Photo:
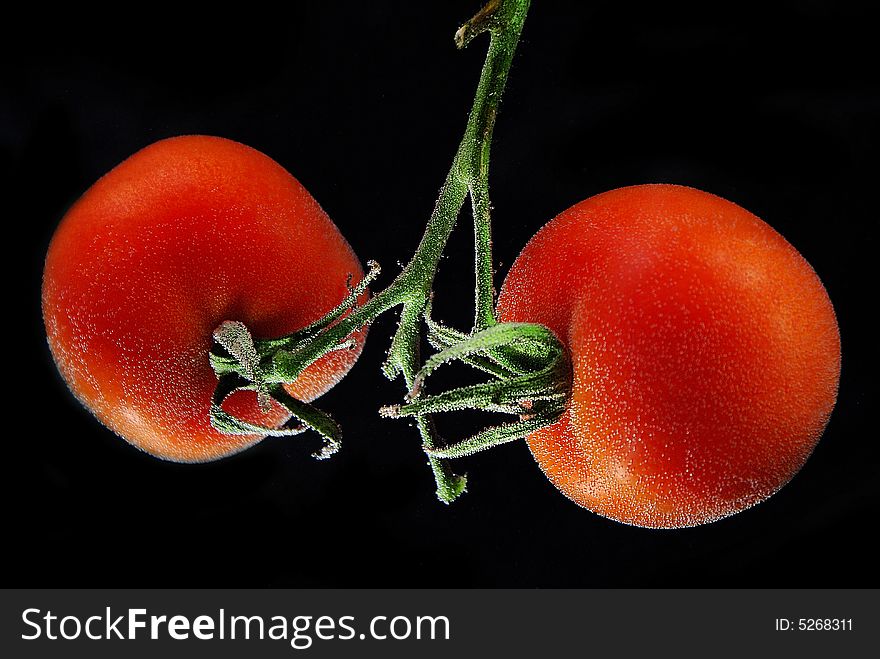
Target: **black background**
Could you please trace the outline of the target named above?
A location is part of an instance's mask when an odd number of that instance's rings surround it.
[[[314,439],[269,440],[234,458],[198,467],[164,463],[140,453],[101,427],[68,393],[50,359],[40,316],[39,289],[43,255],[54,227],[69,205],[97,178],[139,148],[160,138],[187,133],[216,134],[244,142],[270,155],[297,176],[328,211],[363,261],[371,257],[386,266],[381,286],[412,253],[461,135],[486,45],[482,38],[460,53],[451,42],[456,27],[480,6],[474,1],[319,3],[245,4],[233,10],[130,5],[120,14],[76,12],[6,17],[0,103],[3,179],[9,184],[5,252],[7,291],[15,302],[5,325],[19,333],[7,342],[5,453],[5,580],[19,586],[877,586],[874,528],[878,472],[876,422],[866,389],[874,374],[866,349],[874,336],[877,162],[880,118],[873,24],[856,4],[817,0],[778,2],[534,2],[497,124],[491,175],[499,277],[531,235],[559,211],[595,193],[632,183],[669,182],[691,185],[733,200],[768,221],[808,258],[826,285],[840,320],[844,362],[839,401],[825,436],[801,474],[771,500],[734,517],[697,529],[656,532],[623,526],[580,509],[553,490],[521,442],[458,463],[470,476],[470,493],[449,508],[437,502],[414,429],[378,418],[376,408],[401,397],[401,383],[387,383],[378,371],[395,320],[386,315],[373,328],[366,349],[354,371],[319,403],[347,428],[343,453],[321,464],[309,459]],[[439,272],[436,309],[440,319],[467,328],[472,294],[469,227],[466,215]]]

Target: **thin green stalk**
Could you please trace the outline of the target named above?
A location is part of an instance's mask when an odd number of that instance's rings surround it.
[[[412,258],[392,283],[361,306],[353,305],[353,296],[314,327],[315,333],[295,334],[290,337],[254,341],[254,349],[263,358],[257,369],[250,365],[251,379],[259,392],[265,391],[269,384],[294,381],[307,366],[332,351],[345,347],[346,336],[373,322],[380,314],[402,305],[401,319],[392,341],[383,371],[390,377],[402,374],[409,390],[414,385],[419,366],[420,331],[440,259],[466,199],[470,194],[474,209],[476,293],[475,329],[485,329],[495,324],[488,177],[489,155],[497,110],[531,0],[489,0],[486,6],[456,33],[456,45],[462,48],[481,32],[490,32],[490,42],[463,138],[458,148],[422,238]],[[454,475],[444,460],[431,455],[430,460],[441,500],[451,501],[464,490],[464,478]],[[431,449],[437,446],[436,433],[429,415],[417,415],[416,420],[425,447]],[[227,355],[211,355],[219,375],[229,378],[235,369]],[[216,412],[218,427],[234,427],[234,422],[224,417],[218,405]],[[310,412],[306,409],[297,409],[298,416],[308,424]],[[324,418],[315,411],[315,422],[327,427]]]
[[[475,311],[473,331],[477,332],[492,326],[497,322],[494,311],[495,302],[494,275],[494,268],[492,252],[491,221],[491,213],[487,177],[481,174],[480,179],[471,184],[471,193],[474,223],[475,253]]]

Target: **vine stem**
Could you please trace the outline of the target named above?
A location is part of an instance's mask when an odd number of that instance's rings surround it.
[[[489,155],[497,111],[531,0],[490,0],[480,12],[458,30],[455,36],[456,45],[462,49],[477,35],[489,31],[490,42],[465,131],[417,249],[409,262],[389,286],[360,306],[353,305],[345,316],[335,313],[333,322],[305,340],[300,335],[254,342],[255,349],[264,362],[259,385],[294,381],[307,366],[344,343],[347,337],[392,308],[402,306],[399,326],[394,335],[383,370],[390,379],[402,374],[409,390],[413,386],[419,367],[420,332],[440,259],[466,199],[472,198],[475,240],[475,331],[495,325],[493,272],[488,185]],[[428,453],[440,500],[450,502],[464,490],[464,478],[453,473],[444,459]],[[438,448],[432,420],[426,415],[417,415],[416,421],[425,449]],[[302,410],[298,410],[299,417],[307,421]]]

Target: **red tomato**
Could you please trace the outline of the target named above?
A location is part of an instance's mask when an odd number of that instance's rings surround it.
[[[775,493],[803,466],[823,431],[836,400],[840,366],[839,334],[834,312],[823,285],[804,258],[765,222],[729,201],[691,188],[668,185],[643,185],[614,190],[585,200],[560,214],[531,239],[512,267],[499,298],[500,318],[505,321],[532,321],[547,325],[569,349],[573,366],[573,391],[567,412],[559,422],[532,435],[527,441],[538,463],[553,484],[577,504],[620,522],[646,527],[677,528],[710,522],[750,507]]]
[[[223,320],[242,320],[256,337],[279,337],[319,319],[347,295],[347,277],[357,281],[364,275],[354,252],[321,207],[297,180],[267,156],[242,144],[216,137],[187,136],[159,141],[131,156],[92,186],[67,213],[52,238],[45,265],[42,297],[45,325],[52,354],[71,391],[101,421],[132,444],[158,457],[181,462],[207,461],[229,455],[259,441],[260,436],[229,436],[218,433],[209,424],[210,400],[217,381],[208,361],[213,331]],[[357,360],[366,331],[358,333],[356,350],[334,352],[312,365],[287,389],[298,398],[309,401],[331,388]],[[236,392],[223,407],[247,421],[275,426],[287,418],[279,406],[266,415],[259,410],[254,392]]]

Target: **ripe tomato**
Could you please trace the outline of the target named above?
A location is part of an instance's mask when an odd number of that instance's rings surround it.
[[[831,303],[818,277],[799,253],[766,223],[733,203],[695,189],[669,185],[643,185],[614,190],[588,199],[561,213],[531,239],[513,265],[499,297],[500,318],[505,321],[530,321],[546,324],[569,349],[573,367],[573,394],[561,421],[528,437],[532,453],[551,482],[575,503],[620,522],[647,527],[674,528],[707,523],[750,507],[775,493],[802,467],[823,431],[836,400],[840,366],[839,332]]]
[[[241,144],[216,137],[186,136],[159,141],[131,156],[94,184],[66,214],[52,238],[45,264],[42,297],[44,319],[52,356],[73,394],[106,425],[134,445],[158,457],[181,462],[208,461],[232,454],[260,440],[259,436],[226,436],[214,430],[209,423],[210,400],[217,381],[208,361],[213,331],[223,320],[242,320],[256,337],[279,337],[319,319],[347,295],[347,277],[357,281],[364,274],[352,249],[320,206],[298,181],[266,155]],[[362,348],[365,330],[356,335],[356,349],[331,353],[311,366],[288,389],[295,397],[309,401],[332,387],[352,366]],[[257,424],[276,425],[288,417],[279,406],[267,414],[260,411],[253,392],[236,392],[223,405],[230,413]]]

